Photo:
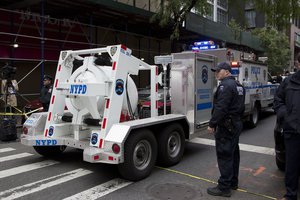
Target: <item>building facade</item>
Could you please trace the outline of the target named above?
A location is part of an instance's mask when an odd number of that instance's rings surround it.
[[[188,46],[198,40],[213,40],[222,47],[239,48],[250,51],[262,51],[257,40],[248,33],[244,32],[238,33],[241,37],[237,37],[227,26],[230,12],[230,6],[226,0],[208,0],[212,10],[211,15],[203,17],[194,13],[187,14],[185,25],[182,29],[181,38],[177,41],[170,41],[171,26],[162,28],[157,24],[150,23],[150,19],[163,1],[151,0],[142,1],[134,0],[89,0],[83,1],[79,0],[67,1],[57,0],[37,1],[16,0],[16,1],[4,0],[0,2],[0,66],[4,66],[7,61],[17,68],[16,80],[23,80],[19,87],[20,93],[29,100],[38,98],[43,75],[46,74],[55,75],[58,57],[61,50],[94,48],[117,44],[124,44],[133,50],[133,55],[144,60],[149,64],[153,64],[155,55],[161,55],[188,49],[181,46]],[[146,74],[136,81],[138,87],[144,87],[149,84]]]

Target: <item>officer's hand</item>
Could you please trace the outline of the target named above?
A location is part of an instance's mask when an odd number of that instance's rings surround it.
[[[212,128],[208,126],[207,130],[209,134],[213,134],[215,132],[215,128]]]

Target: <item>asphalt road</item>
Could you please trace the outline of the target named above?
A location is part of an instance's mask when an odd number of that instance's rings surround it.
[[[0,142],[0,199],[73,199],[142,200],[179,200],[183,199],[192,200],[196,200],[225,199],[222,197],[214,197],[207,194],[206,191],[207,187],[215,186],[219,173],[216,160],[215,149],[213,145],[213,136],[205,134],[202,137],[187,143],[183,160],[177,165],[167,169],[156,167],[148,178],[138,182],[129,182],[120,178],[116,166],[103,164],[93,164],[82,161],[82,151],[69,148],[59,157],[54,160],[45,159],[39,155],[30,147],[24,146],[18,141],[6,143]],[[240,137],[241,151],[240,177],[239,190],[233,192],[231,199],[236,200],[244,199],[255,200],[280,198],[284,193],[284,174],[278,170],[275,164],[274,151],[273,129],[275,122],[275,116],[271,113],[267,113],[262,118],[258,125],[255,129],[245,129]]]

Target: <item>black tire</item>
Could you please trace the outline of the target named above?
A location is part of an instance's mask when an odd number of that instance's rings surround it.
[[[173,123],[164,128],[162,132],[158,134],[157,138],[158,144],[158,164],[162,166],[168,167],[177,164],[182,158],[184,153],[185,145],[185,140],[184,131],[181,125]]]
[[[277,154],[276,157],[276,164],[279,170],[281,171],[285,171],[285,162],[282,161],[278,159]]]
[[[118,167],[119,172],[123,178],[133,181],[137,181],[142,179],[150,175],[155,164],[157,156],[157,144],[156,139],[151,131],[147,129],[140,129],[132,132],[127,139],[124,146],[124,163],[119,164]]]
[[[60,146],[33,146],[34,150],[41,155],[47,157],[54,157],[60,155],[66,148],[66,146],[62,145]]]
[[[250,118],[248,124],[250,128],[255,128],[257,125],[259,120],[259,116],[260,112],[259,107],[256,103],[250,116]]]

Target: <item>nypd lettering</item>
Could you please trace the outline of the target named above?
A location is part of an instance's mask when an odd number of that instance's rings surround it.
[[[69,89],[70,94],[85,94],[87,90],[87,86],[83,84],[77,84],[75,85],[71,85],[70,87],[70,91]]]
[[[53,146],[57,145],[57,140],[36,140],[36,142],[35,146]]]

